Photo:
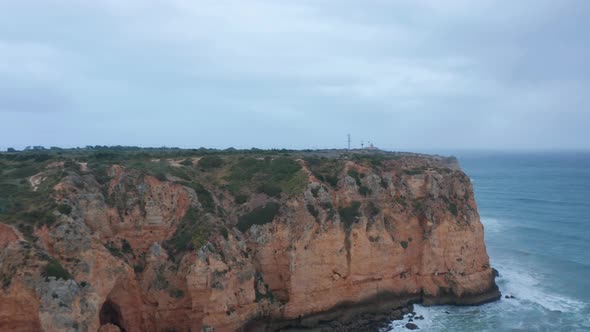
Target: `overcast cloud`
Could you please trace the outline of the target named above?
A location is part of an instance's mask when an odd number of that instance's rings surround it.
[[[481,149],[590,149],[590,2],[545,0],[497,1],[275,0],[175,0],[157,1],[135,0],[21,0],[0,2],[0,148],[39,145],[51,146],[120,145],[238,148],[269,147],[302,148],[345,147],[347,132],[353,135],[353,146],[363,139],[392,150]]]

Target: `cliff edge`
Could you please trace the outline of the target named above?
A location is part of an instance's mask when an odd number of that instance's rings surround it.
[[[202,153],[182,150],[171,153],[75,153],[44,157],[4,153],[0,161],[0,331],[269,331],[307,328],[341,330],[359,329],[359,317],[372,313],[372,321],[395,318],[413,303],[471,305],[493,301],[500,297],[489,262],[472,186],[454,158],[400,153],[359,153],[343,151],[232,151],[224,153]]]

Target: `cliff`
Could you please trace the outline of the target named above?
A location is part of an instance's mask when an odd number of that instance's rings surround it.
[[[274,330],[296,328],[352,329],[367,314],[378,314],[372,320],[395,318],[411,303],[473,305],[500,298],[489,263],[471,183],[453,158],[397,153],[297,152],[238,152],[209,154],[181,151],[171,155],[90,153],[42,157],[7,155],[0,157],[0,331],[193,331]]]

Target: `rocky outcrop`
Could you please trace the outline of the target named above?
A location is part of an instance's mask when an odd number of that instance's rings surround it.
[[[363,320],[366,314],[380,314],[381,319],[399,318],[410,303],[472,305],[494,300],[500,297],[485,248],[483,231],[469,178],[460,170],[455,160],[428,156],[405,155],[381,157],[377,159],[297,159],[292,175],[285,177],[282,168],[272,168],[270,176],[287,189],[277,194],[266,187],[248,188],[252,182],[233,182],[231,172],[242,171],[241,159],[229,158],[218,169],[198,169],[194,160],[184,166],[175,160],[170,171],[163,174],[149,174],[133,166],[109,165],[105,176],[99,176],[90,162],[84,172],[67,171],[55,186],[52,196],[56,203],[72,207],[56,214],[56,224],[36,228],[32,237],[25,238],[9,225],[0,224],[0,274],[2,281],[0,308],[0,330],[23,331],[202,331],[270,330],[326,326],[346,330],[346,322]]]

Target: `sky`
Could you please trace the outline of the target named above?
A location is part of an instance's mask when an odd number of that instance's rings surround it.
[[[234,0],[95,0],[0,0],[0,149],[33,145],[69,147],[92,145],[118,145],[234,148],[345,148],[347,134],[351,134],[353,148],[370,141],[382,149],[410,151],[474,149],[514,150],[590,149],[590,0],[546,0],[493,1],[483,0]]]

